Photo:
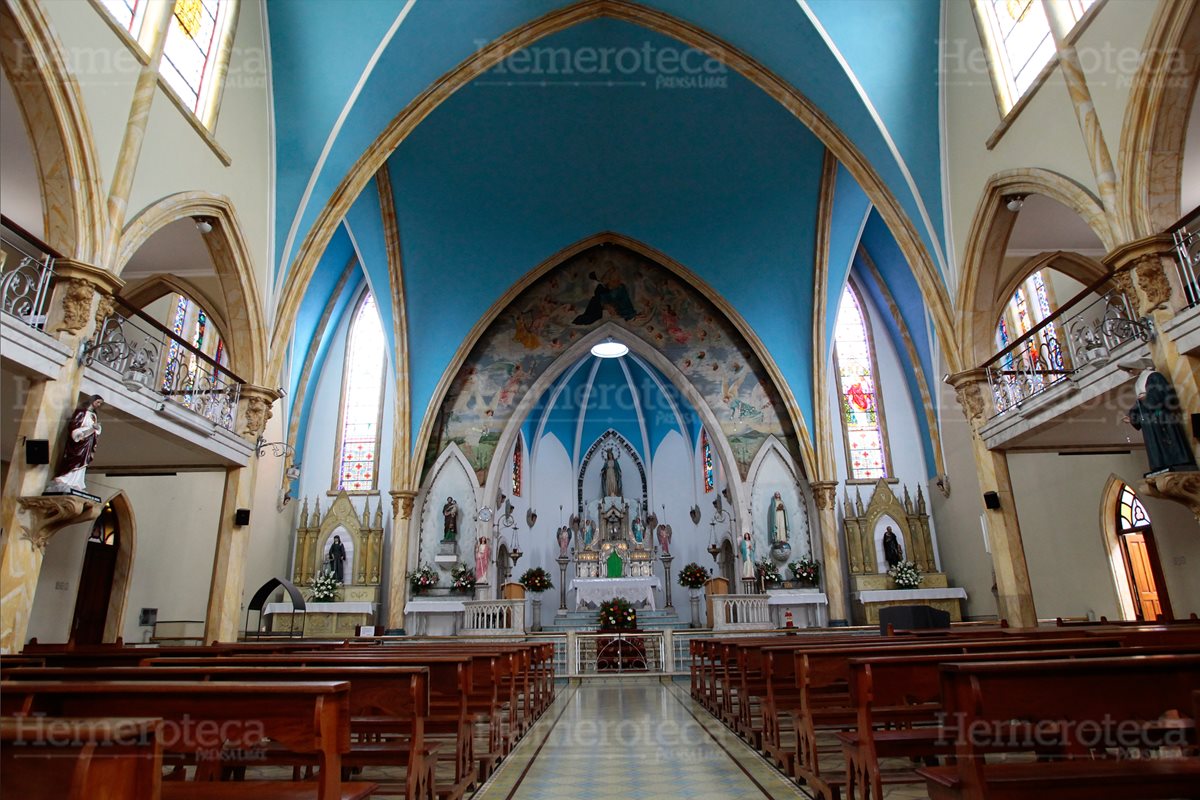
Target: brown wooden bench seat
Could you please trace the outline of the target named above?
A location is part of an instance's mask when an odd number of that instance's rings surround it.
[[[1200,757],[1172,755],[1195,747],[1195,719],[1191,718],[1194,689],[1200,685],[1200,655],[1152,655],[1070,660],[950,663],[940,666],[943,704],[956,729],[954,765],[919,769],[932,800],[1052,797],[1062,800],[1120,798],[1200,798]],[[998,740],[1009,747],[1013,741],[1060,747],[1063,758],[1017,763],[997,763],[984,759]],[[1172,748],[1155,758],[1131,757],[1130,749],[1157,748],[1164,743]]]
[[[241,784],[211,781],[197,789],[182,782],[163,781],[162,797],[171,800],[178,796],[222,798],[248,796],[246,786],[255,786],[257,800],[300,797],[322,800],[355,800],[368,797],[378,788],[374,783],[341,781],[341,757],[350,747],[349,683],[343,682],[273,683],[160,682],[52,681],[5,681],[0,684],[0,710],[5,716],[112,717],[116,712],[163,719],[161,743],[165,761],[168,755],[184,756],[197,765],[197,775],[215,777],[221,756],[231,746],[242,748],[259,747],[266,738],[291,752],[314,754],[320,768],[313,782],[257,781]]]

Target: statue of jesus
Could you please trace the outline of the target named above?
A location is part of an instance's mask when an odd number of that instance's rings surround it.
[[[605,459],[601,469],[602,497],[623,497],[622,486],[621,468],[617,460],[615,449],[611,447],[605,450]]]

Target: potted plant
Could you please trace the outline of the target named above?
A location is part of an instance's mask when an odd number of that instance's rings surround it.
[[[910,561],[901,561],[889,569],[887,573],[897,588],[902,589],[914,589],[919,587],[923,581],[924,577],[915,563]]]
[[[456,592],[464,594],[471,594],[474,590],[477,582],[474,569],[466,564],[462,563],[458,563],[451,569],[451,588]]]
[[[331,573],[324,571],[315,577],[311,585],[311,593],[308,599],[313,602],[336,602],[341,584]]]
[[[601,604],[598,613],[598,621],[601,631],[624,631],[637,629],[637,620],[636,611],[624,597],[617,597]]]
[[[438,573],[432,566],[426,564],[419,567],[407,576],[414,595],[420,595],[432,588],[437,586],[440,580]]]
[[[794,580],[802,586],[815,587],[819,586],[820,576],[820,564],[809,556],[806,556],[789,564],[789,568]]]
[[[541,567],[534,567],[525,571],[518,582],[528,591],[533,593],[531,604],[532,623],[531,630],[536,631],[541,631],[540,617],[541,601],[540,594],[554,587],[548,571]]]
[[[782,582],[782,577],[774,563],[768,559],[762,559],[755,564],[755,571],[757,581],[766,588],[777,588]]]
[[[695,628],[700,627],[700,614],[699,609],[700,591],[710,577],[709,570],[694,561],[684,566],[679,572],[678,581],[680,585],[689,589],[690,593],[691,618],[690,627]]]

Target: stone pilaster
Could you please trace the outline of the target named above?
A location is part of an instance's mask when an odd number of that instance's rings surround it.
[[[836,506],[838,481],[816,481],[811,484],[816,501],[825,576],[825,590],[828,601],[829,620],[831,625],[843,625],[848,624],[847,596],[844,575],[845,569],[836,516]]]
[[[251,527],[235,525],[235,513],[238,508],[250,508],[253,494],[255,470],[251,467],[234,467],[227,470],[220,511],[205,628],[205,642],[236,642],[242,617],[242,598],[244,590],[245,566]]]
[[[972,429],[972,444],[981,492],[996,492],[1000,500],[1000,509],[985,509],[989,543],[996,580],[999,616],[1014,627],[1037,627],[1037,618],[1006,456],[1003,451],[992,451],[987,448],[979,432],[987,414],[986,378],[982,370],[975,369],[948,376],[946,380],[955,390],[960,405]]]
[[[394,490],[389,493],[392,499],[393,518],[392,531],[392,543],[388,587],[388,629],[399,629],[404,627],[407,590],[406,580],[411,522],[417,492],[409,490]]]

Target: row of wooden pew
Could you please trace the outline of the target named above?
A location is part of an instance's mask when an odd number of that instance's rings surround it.
[[[349,779],[351,775],[379,766],[403,769],[403,795],[410,800],[457,800],[491,773],[554,699],[553,645],[540,643],[379,641],[336,643],[279,643],[150,648],[35,646],[0,663],[0,796],[28,798],[253,798],[260,800],[363,798],[380,789],[376,782]],[[293,780],[255,780],[262,767],[274,767]]]
[[[1090,626],[1029,629],[978,628],[879,634],[838,633],[699,638],[692,640],[691,693],[714,715],[819,798],[881,800],[885,785],[924,782],[931,798],[1086,798],[1123,797],[1200,798],[1200,764],[1195,723],[1200,707],[1200,624],[1165,626]]]

